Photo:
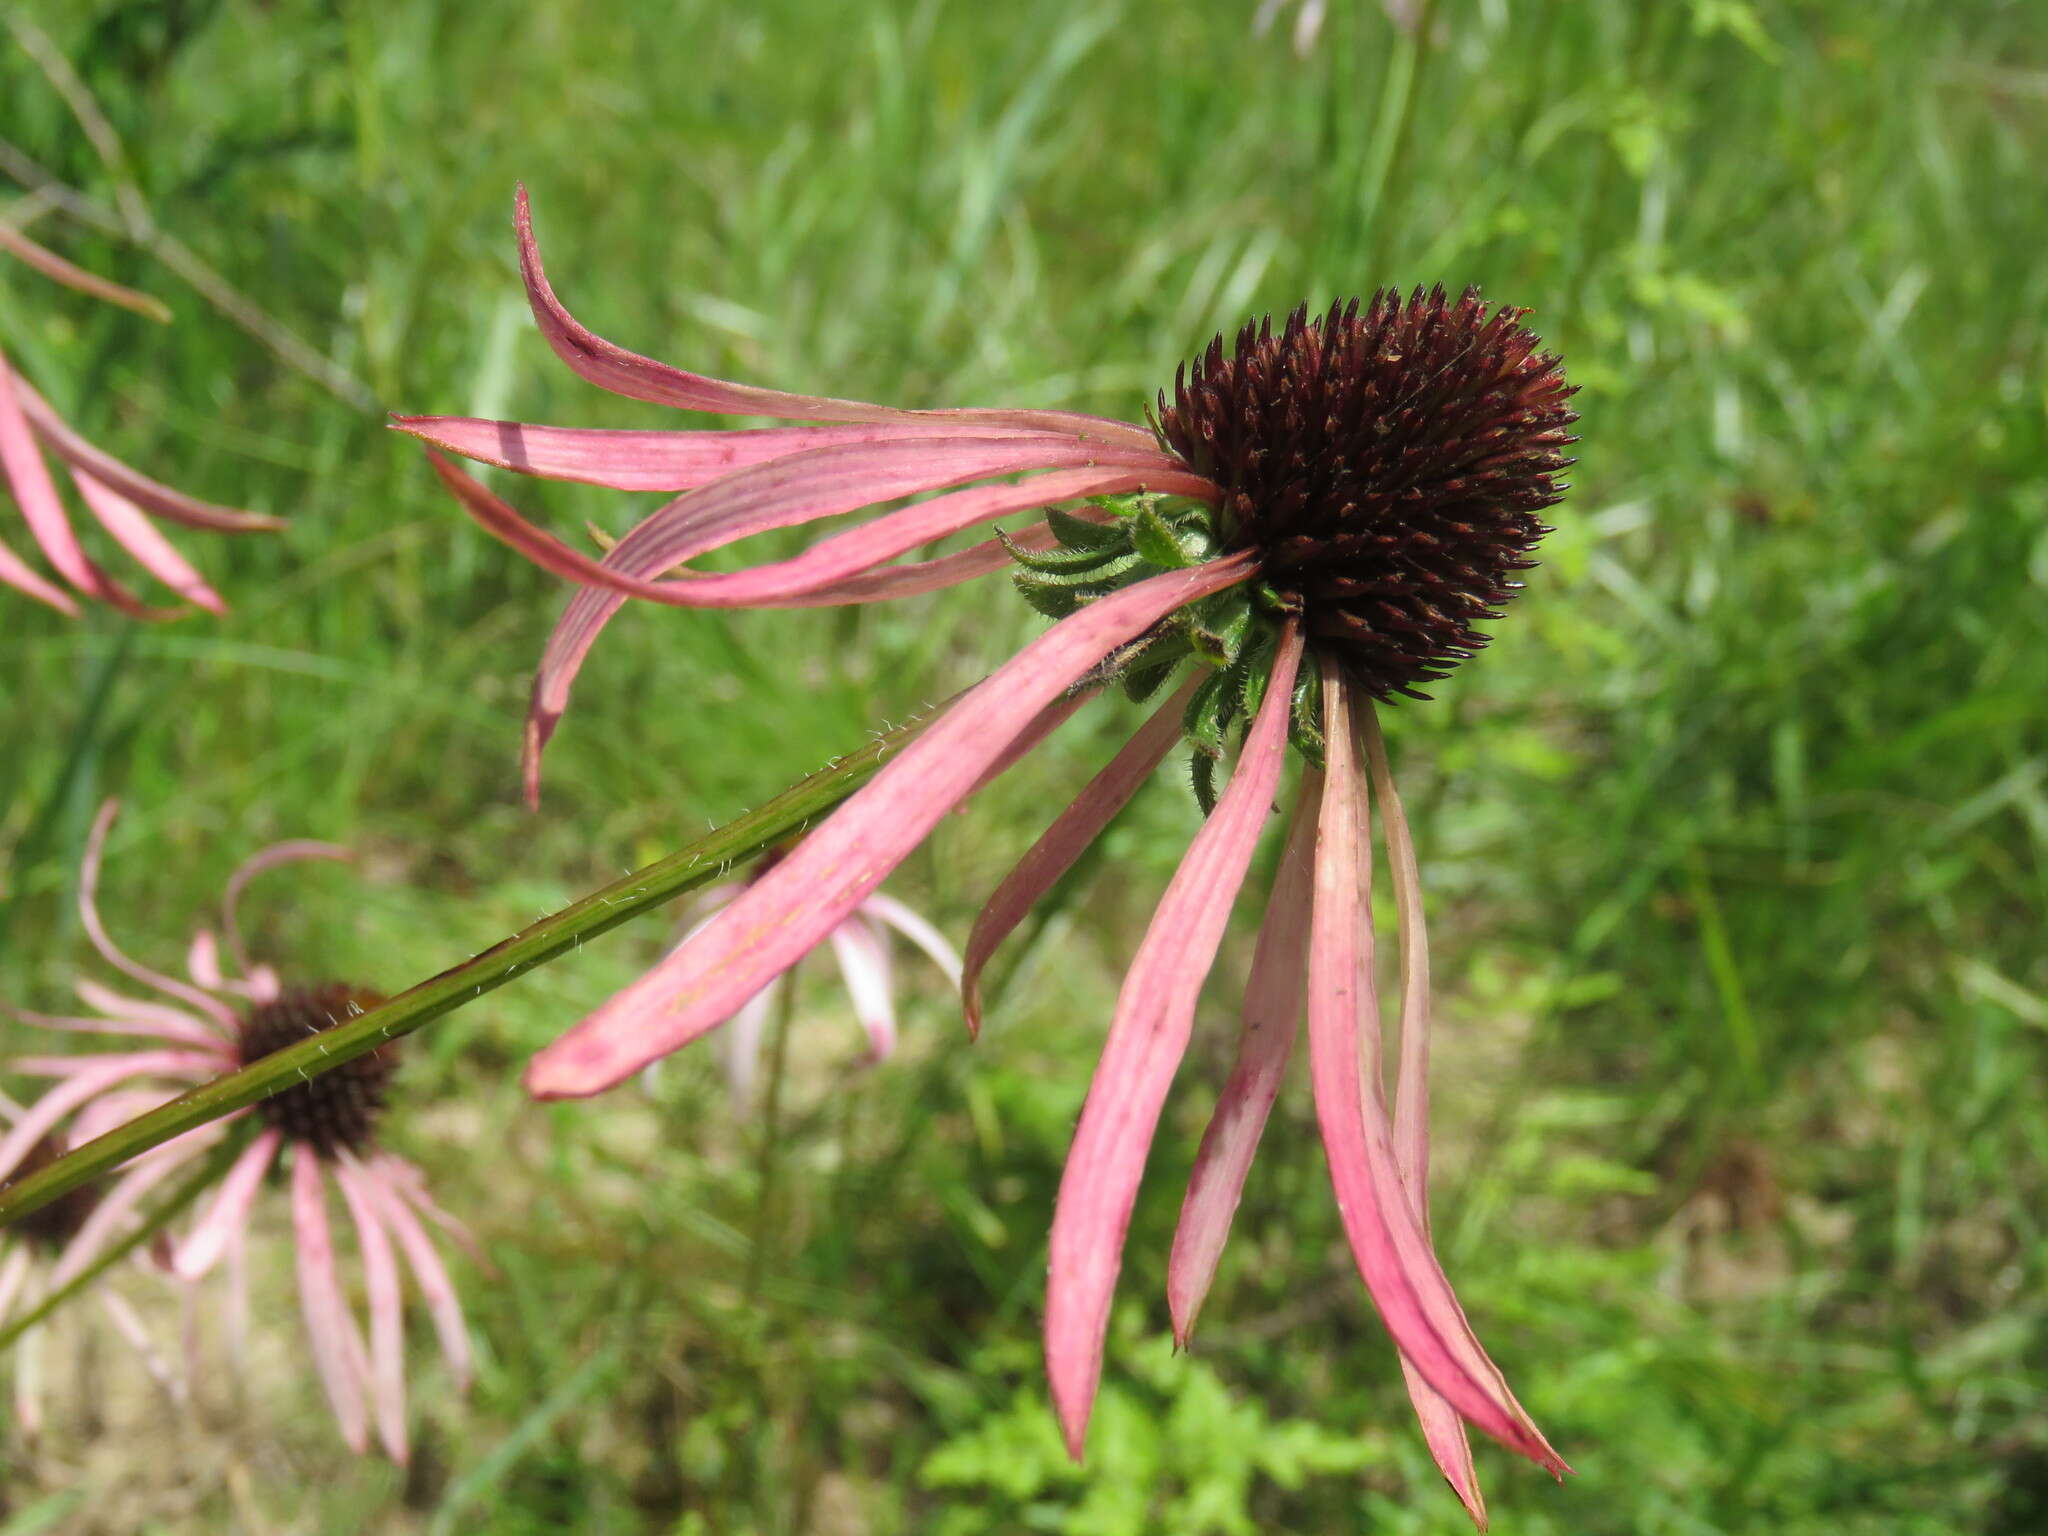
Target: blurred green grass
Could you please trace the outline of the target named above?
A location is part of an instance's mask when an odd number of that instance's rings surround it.
[[[2048,1527],[2048,1235],[2042,1231],[2048,879],[2048,469],[2039,149],[2048,125],[2048,25],[2033,3],[1442,3],[1421,49],[1370,7],[1344,8],[1306,61],[1231,5],[675,4],[32,3],[118,129],[155,219],[386,407],[613,425],[668,422],[568,378],[525,322],[508,239],[511,186],[525,180],[558,288],[605,335],[715,373],[900,403],[1058,403],[1128,415],[1218,328],[1383,283],[1468,282],[1522,305],[1583,386],[1583,466],[1540,570],[1484,658],[1389,726],[1418,825],[1441,947],[1438,1226],[1473,1319],[1581,1475],[1561,1489],[1482,1450],[1497,1529],[1519,1532],[2032,1532]],[[526,1107],[511,1080],[526,1052],[647,962],[663,935],[628,930],[438,1026],[415,1047],[393,1133],[481,1230],[495,1266],[464,1273],[485,1367],[466,1405],[420,1366],[421,1455],[409,1474],[345,1459],[298,1360],[287,1272],[263,1290],[274,1368],[178,1427],[139,1397],[77,1404],[74,1443],[11,1448],[6,1508],[100,1530],[1086,1531],[1457,1530],[1339,1236],[1304,1095],[1282,1098],[1193,1356],[1164,1356],[1163,1261],[1186,1167],[1228,1055],[1242,935],[1227,950],[1134,1222],[1105,1401],[1085,1472],[1056,1454],[1035,1355],[1050,1196],[1120,967],[1194,817],[1166,783],[1115,831],[1099,873],[1045,929],[972,1050],[942,996],[916,1008],[903,1061],[872,1073],[822,976],[805,990],[791,1126],[762,1294],[748,1295],[756,1158],[701,1057],[588,1107]],[[403,985],[747,804],[983,670],[1034,626],[978,589],[866,612],[737,616],[630,612],[606,635],[553,749],[543,816],[514,803],[518,713],[560,591],[467,526],[381,422],[261,349],[145,251],[55,222],[38,234],[177,312],[164,330],[0,267],[0,335],[83,429],[183,488],[292,516],[279,540],[184,540],[234,612],[135,635],[105,614],[71,625],[11,602],[0,627],[0,847],[8,848],[0,993],[48,1003],[85,953],[66,901],[92,804],[125,796],[105,901],[118,933],[167,960],[244,851],[274,836],[331,836],[367,850],[366,868],[273,875],[254,901],[260,941],[308,971]],[[947,827],[894,885],[954,930],[1125,722],[1101,709]],[[103,201],[111,178],[28,60],[0,50],[0,137]],[[566,528],[627,523],[621,497],[521,482],[508,488]]]

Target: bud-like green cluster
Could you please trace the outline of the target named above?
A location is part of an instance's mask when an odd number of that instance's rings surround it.
[[[1086,680],[1089,687],[1118,683],[1135,702],[1152,697],[1183,664],[1191,662],[1210,671],[1189,697],[1183,729],[1191,748],[1191,783],[1206,813],[1216,802],[1216,771],[1233,730],[1241,737],[1264,697],[1281,620],[1291,610],[1288,601],[1256,578],[1190,603],[1111,656]],[[1048,550],[1027,550],[1004,538],[1017,567],[1012,579],[1026,600],[1047,618],[1064,618],[1090,601],[1169,570],[1191,568],[1223,554],[1212,508],[1198,502],[1138,493],[1092,499],[1100,518],[1049,509],[1045,517],[1057,544]],[[1321,765],[1320,681],[1313,665],[1304,665],[1295,683],[1290,738],[1305,760]]]

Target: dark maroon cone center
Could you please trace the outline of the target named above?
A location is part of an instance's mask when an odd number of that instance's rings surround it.
[[[294,1142],[309,1144],[324,1157],[340,1149],[359,1151],[367,1147],[384,1106],[388,1082],[396,1066],[396,1047],[389,1044],[260,1101],[256,1107],[265,1120]],[[311,987],[286,989],[276,1000],[256,1006],[241,1020],[238,1043],[244,1065],[383,1003],[380,993],[338,982]]]
[[[1487,643],[1474,621],[1496,618],[1548,527],[1535,514],[1559,500],[1573,414],[1561,365],[1518,320],[1528,311],[1503,306],[1489,315],[1475,288],[1451,302],[1443,289],[1418,290],[1406,300],[1383,290],[1361,309],[1356,299],[1312,320],[1299,308],[1275,336],[1268,321],[1246,325],[1227,355],[1221,337],[1177,377],[1173,400],[1160,396],[1157,426],[1165,442],[1198,472],[1223,486],[1223,533],[1229,548],[1258,550],[1265,582],[1299,606],[1312,641],[1373,696],[1415,692]]]

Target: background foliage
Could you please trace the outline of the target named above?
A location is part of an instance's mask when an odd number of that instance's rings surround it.
[[[367,865],[272,876],[254,901],[260,941],[300,972],[402,986],[734,811],[981,672],[1035,624],[994,585],[873,611],[737,616],[629,612],[601,645],[555,748],[542,817],[514,803],[518,712],[560,591],[469,528],[379,408],[619,425],[668,421],[575,383],[530,330],[511,263],[510,190],[526,181],[559,289],[600,331],[663,356],[777,386],[912,403],[1059,403],[1128,414],[1218,327],[1387,282],[1471,282],[1524,305],[1583,385],[1583,466],[1541,570],[1483,660],[1391,723],[1438,919],[1443,1006],[1436,1206],[1448,1269],[1533,1411],[1581,1471],[1564,1489],[1482,1451],[1498,1529],[1523,1533],[2026,1533],[2048,1528],[2048,1232],[2043,1232],[2048,562],[2040,148],[2048,121],[2048,26],[2031,0],[1442,2],[1421,42],[1343,3],[1306,60],[1230,5],[715,2],[43,0],[31,5],[119,131],[128,168],[103,164],[27,57],[0,50],[0,139],[109,205],[126,173],[158,222],[332,365],[325,384],[261,347],[151,252],[74,222],[37,232],[176,311],[167,330],[0,268],[0,330],[81,427],[185,488],[292,516],[279,540],[185,541],[234,604],[230,617],[135,633],[106,613],[73,625],[11,600],[0,623],[0,993],[48,1004],[86,952],[66,902],[91,805],[124,795],[106,902],[118,933],[167,960],[242,854],[276,835],[351,841]],[[391,1133],[479,1229],[492,1263],[463,1274],[485,1363],[467,1403],[423,1366],[412,1469],[346,1458],[306,1372],[282,1249],[260,1294],[259,1365],[175,1420],[110,1360],[59,1372],[69,1402],[43,1446],[8,1443],[2,1531],[1457,1531],[1462,1517],[1429,1470],[1384,1339],[1347,1264],[1301,1083],[1281,1103],[1193,1355],[1167,1351],[1162,1265],[1186,1167],[1231,1046],[1231,988],[1215,986],[1140,1203],[1089,1467],[1058,1454],[1035,1351],[1049,1202],[1118,974],[1195,812],[1163,781],[1031,945],[972,1049],[943,995],[920,1001],[898,1063],[862,1072],[856,1030],[820,974],[802,994],[789,1110],[763,1211],[761,1128],[731,1113],[703,1051],[589,1106],[534,1109],[512,1081],[523,1055],[650,959],[664,935],[641,924],[435,1027],[412,1048]],[[1127,722],[1103,708],[949,825],[894,885],[954,931]],[[618,530],[637,510],[602,492],[517,483],[522,504]]]

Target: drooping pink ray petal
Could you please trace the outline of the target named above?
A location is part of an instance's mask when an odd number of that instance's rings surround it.
[[[161,1105],[175,1094],[169,1084],[160,1084],[153,1088],[118,1089],[99,1095],[78,1111],[66,1131],[66,1140],[73,1146],[83,1145],[109,1130]],[[174,1139],[166,1147],[181,1147],[189,1142],[198,1146],[212,1139],[213,1128],[199,1128]]]
[[[189,1053],[165,1052],[125,1053],[103,1059],[92,1056],[93,1066],[68,1075],[34,1101],[0,1141],[0,1182],[13,1175],[30,1149],[75,1109],[103,1091],[136,1076],[157,1072],[172,1073],[193,1059]]]
[[[972,502],[923,503],[864,526],[888,526],[901,542],[878,536],[860,542],[860,527],[825,542],[834,555],[818,558],[812,586],[843,579],[955,529],[1074,496],[1093,494],[1098,483],[1131,490],[1150,485],[1182,495],[1210,484],[1183,471],[1140,469],[1119,460],[1115,450],[1056,448],[1040,438],[946,440],[938,445],[855,445],[815,450],[737,472],[658,509],[598,560],[561,543],[433,449],[427,451],[439,476],[478,525],[541,567],[568,580],[676,607],[745,605],[725,591],[744,589],[748,571],[652,580],[649,576],[751,535],[820,520],[902,496],[1002,475],[1040,470],[1091,470],[1091,474],[1044,475],[1023,485],[990,486]],[[928,522],[939,531],[902,540],[903,532]],[[799,581],[772,590],[805,591]],[[950,512],[960,519],[949,526],[943,517]]]
[[[112,281],[82,268],[30,238],[8,223],[0,221],[0,250],[8,253],[63,286],[161,322],[166,322],[172,317],[165,305],[155,297]]]
[[[12,1008],[5,1010],[22,1023],[35,1027],[74,1033],[90,1033],[132,1036],[136,1031],[132,1025],[116,1019],[100,1017],[56,1016]],[[154,1028],[149,1032],[160,1038],[213,1047],[220,1043],[216,1034],[193,1023],[174,1028],[164,1027]]]
[[[473,1375],[472,1357],[466,1326],[455,1287],[437,1251],[403,1194],[401,1181],[391,1178],[382,1157],[374,1157],[365,1169],[364,1187],[373,1195],[414,1275],[458,1391],[466,1391]]]
[[[17,378],[16,394],[36,437],[74,471],[84,471],[151,514],[186,526],[228,532],[271,531],[287,526],[282,519],[207,503],[175,490],[131,468],[83,438],[71,428],[33,387]]]
[[[523,474],[635,492],[658,491],[678,492],[697,488],[734,471],[817,448],[861,443],[904,442],[1010,435],[1045,437],[1055,443],[1072,443],[1076,435],[946,421],[898,421],[890,423],[734,430],[632,430],[571,428],[461,417],[393,416],[393,427],[459,456]]]
[[[0,542],[0,582],[70,617],[77,617],[80,611],[76,602],[66,593],[45,580],[15,554],[4,542]]]
[[[428,1192],[424,1174],[414,1165],[393,1153],[383,1152],[378,1155],[378,1163],[384,1177],[395,1191],[402,1193],[410,1208],[436,1225],[479,1265],[488,1263],[474,1237],[465,1224],[437,1204]]]
[[[961,982],[962,1001],[970,1036],[978,1036],[982,1020],[979,979],[993,953],[1137,792],[1180,739],[1186,703],[1200,679],[1191,679],[1173,694],[1060,814],[996,888],[969,931]]]
[[[172,1263],[173,1272],[186,1281],[196,1281],[209,1272],[225,1251],[233,1234],[246,1226],[252,1206],[263,1181],[283,1142],[282,1133],[274,1127],[264,1130],[239,1154],[219,1184],[211,1205],[177,1246]]]
[[[73,467],[71,477],[91,513],[121,547],[150,575],[191,604],[216,614],[225,613],[225,602],[135,503],[86,471]]]
[[[27,1329],[16,1341],[14,1348],[14,1400],[17,1425],[24,1439],[33,1444],[40,1436],[43,1422],[41,1401],[42,1393],[44,1323]],[[25,1301],[32,1305],[37,1298],[32,1285]]]
[[[1367,699],[1355,710],[1354,733],[1366,761],[1371,793],[1377,800],[1398,917],[1402,979],[1402,1002],[1392,1140],[1397,1163],[1425,1235],[1430,1229],[1427,1193],[1428,1161],[1429,956],[1418,864],[1406,818],[1390,769],[1374,706]],[[1432,1457],[1481,1532],[1487,1528],[1487,1516],[1465,1425],[1449,1402],[1402,1356],[1403,1375]]]
[[[252,879],[271,869],[295,862],[318,860],[348,862],[354,859],[354,851],[344,846],[325,842],[301,839],[283,841],[264,848],[248,858],[233,871],[225,885],[222,900],[222,932],[229,953],[238,969],[247,977],[254,969],[242,940],[238,920],[238,909],[241,893]]]
[[[211,930],[201,929],[196,932],[188,948],[187,961],[187,973],[197,985],[215,992],[227,990],[227,980],[220,965],[217,941]]]
[[[131,1033],[155,1035],[164,1039],[206,1044],[225,1051],[227,1045],[221,1031],[210,1018],[203,1018],[175,1006],[128,997],[89,977],[79,976],[73,980],[74,991],[87,1005],[110,1018],[129,1025]]]
[[[1247,578],[1255,558],[1244,554],[1157,576],[1105,597],[1062,620],[965,696],[691,940],[536,1056],[526,1072],[527,1088],[541,1098],[578,1097],[601,1091],[723,1022],[750,996],[815,946],[890,874],[1035,716],[1110,654],[1180,607]]]
[[[1318,824],[1309,960],[1308,1018],[1312,1085],[1339,1209],[1360,1273],[1403,1357],[1473,1425],[1561,1476],[1568,1469],[1529,1420],[1472,1334],[1403,1188],[1377,1071],[1377,1001],[1372,983],[1369,906],[1361,887],[1367,849],[1360,813],[1362,778],[1354,755],[1346,683],[1336,665],[1325,661],[1322,681],[1325,715],[1326,782]]]
[[[858,1019],[868,1037],[871,1058],[879,1063],[893,1053],[897,1038],[897,1025],[886,952],[873,929],[856,913],[835,927],[828,937]]]
[[[1048,525],[1037,523],[1020,530],[1006,544],[1000,539],[991,539],[960,551],[922,561],[885,566],[763,606],[775,608],[799,608],[855,605],[907,598],[945,589],[1008,567],[1012,560],[1011,549],[1042,550],[1057,542]],[[1081,508],[1070,515],[1080,516],[1090,509]]]
[[[96,599],[113,602],[124,595],[78,544],[56,487],[16,395],[17,381],[4,353],[0,351],[0,477],[5,480],[35,540],[56,571],[77,590]]]
[[[327,1212],[320,1163],[307,1144],[293,1148],[291,1159],[291,1205],[302,1310],[315,1365],[345,1441],[354,1452],[361,1453],[367,1444],[367,1420],[363,1393],[362,1346],[342,1288]]]
[[[14,1301],[21,1290],[33,1259],[30,1249],[24,1245],[16,1244],[0,1264],[0,1322],[4,1322],[12,1313]]]
[[[1066,411],[967,409],[913,411],[855,401],[801,395],[727,382],[681,370],[620,348],[586,329],[560,304],[547,280],[533,235],[528,201],[523,185],[517,192],[515,216],[523,275],[537,324],[551,347],[578,376],[612,393],[693,411],[815,421],[881,422],[920,418],[1052,430],[1085,431],[1113,441],[1156,447],[1149,430],[1123,422]]]
[[[1290,620],[1281,632],[1265,698],[1245,739],[1238,763],[1213,812],[1199,830],[1163,896],[1129,969],[1063,1172],[1051,1233],[1045,1324],[1046,1361],[1052,1396],[1071,1457],[1079,1461],[1100,1375],[1111,1304],[1126,1234],[1161,1109],[1192,1032],[1196,1004],[1251,860],[1285,762],[1291,702],[1303,646],[1299,623]]]
[[[1286,842],[1259,934],[1245,990],[1238,1054],[1197,1153],[1172,1246],[1166,1291],[1176,1343],[1186,1348],[1218,1264],[1256,1150],[1293,1049],[1303,1002],[1315,819],[1321,792],[1321,772],[1312,768],[1304,772]]]
[[[877,891],[861,904],[860,913],[894,929],[925,953],[955,987],[959,986],[961,975],[961,960],[942,933],[923,916],[899,901]]]
[[[333,1165],[336,1181],[355,1227],[364,1270],[370,1321],[370,1387],[380,1441],[393,1461],[403,1466],[409,1460],[403,1363],[403,1318],[398,1265],[382,1215],[382,1204],[364,1185],[365,1169],[346,1151],[338,1153]]]
[[[764,987],[738,1009],[733,1016],[715,1035],[721,1065],[726,1078],[728,1092],[736,1107],[743,1111],[752,1108],[765,1036],[778,990],[789,983],[786,978],[779,978]]]
[[[161,1074],[185,1077],[211,1074],[219,1059],[211,1052],[152,1050],[136,1052],[14,1056],[6,1059],[7,1069],[24,1075],[63,1078],[101,1071],[119,1065],[125,1069],[125,1075]]]
[[[601,563],[559,544],[549,568],[589,585],[604,586],[622,594],[685,607],[746,608],[782,604],[848,581],[912,549],[997,518],[1075,498],[1146,489],[1185,496],[1208,484],[1190,475],[1123,470],[1055,470],[1015,485],[979,486],[923,501],[824,539],[799,556],[743,570],[658,581],[632,574],[631,562],[613,551]]]
[[[230,1036],[237,1030],[233,1013],[216,998],[191,985],[145,967],[127,957],[113,943],[102,922],[95,902],[106,836],[118,811],[118,801],[110,798],[102,804],[89,833],[80,872],[77,901],[81,920],[92,943],[104,960],[128,976],[196,1008],[203,1016],[218,1022]]]

